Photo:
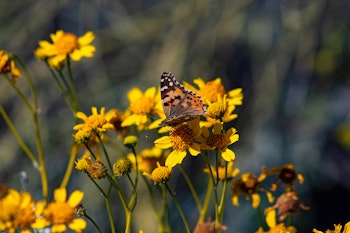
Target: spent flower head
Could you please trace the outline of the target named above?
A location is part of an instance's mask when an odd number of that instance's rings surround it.
[[[93,57],[95,50],[96,50],[94,46],[89,44],[94,40],[95,36],[93,32],[90,31],[85,33],[82,37],[77,37],[74,33],[64,32],[63,30],[59,30],[55,33],[49,35],[53,43],[43,40],[39,41],[39,47],[34,52],[36,57],[43,60],[47,60],[48,64],[52,67],[57,69],[61,69],[65,64],[67,57],[71,58],[74,61],[79,61],[83,56],[88,58]]]
[[[54,201],[50,202],[44,211],[44,218],[52,224],[51,228],[51,232],[63,232],[67,230],[67,226],[75,232],[82,232],[86,228],[87,224],[85,220],[81,218],[74,218],[75,210],[76,206],[83,200],[84,193],[78,190],[74,191],[67,200],[67,191],[63,188],[59,188],[54,191]]]
[[[201,147],[198,141],[199,137],[201,133],[201,129],[199,125],[199,117],[184,124],[182,124],[171,129],[169,136],[164,136],[154,141],[156,147],[163,149],[167,149],[168,148],[173,147],[173,151],[169,154],[166,160],[165,165],[171,168],[177,165],[177,164],[181,164],[183,160],[187,154],[187,150],[193,156],[197,156],[200,152]]]
[[[131,161],[127,158],[119,158],[113,165],[113,173],[117,176],[122,176],[131,172],[133,166]]]
[[[0,74],[10,74],[11,76],[11,81],[16,84],[16,80],[21,76],[21,72],[19,70],[16,66],[15,62],[11,56],[5,51],[4,50],[0,50]]]

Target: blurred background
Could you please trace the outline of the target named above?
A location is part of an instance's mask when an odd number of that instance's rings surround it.
[[[73,1],[14,0],[0,2],[0,49],[17,53],[26,65],[34,80],[40,100],[40,117],[51,189],[58,186],[62,179],[68,159],[74,121],[47,67],[32,55],[40,40],[49,40],[49,35],[59,29],[81,35],[90,30],[97,36],[93,43],[97,50],[94,57],[73,64],[73,70],[78,88],[81,110],[89,114],[91,106],[124,109],[129,105],[125,94],[136,85],[144,91],[149,86],[158,86],[161,73],[165,70],[173,72],[179,81],[191,82],[195,78],[200,77],[208,81],[220,76],[227,90],[242,86],[244,94],[244,104],[236,110],[240,117],[231,124],[239,130],[240,141],[233,146],[237,159],[236,165],[243,172],[252,172],[258,176],[262,166],[272,167],[294,162],[297,171],[305,176],[305,185],[297,185],[298,194],[302,202],[311,207],[311,211],[302,211],[301,215],[293,219],[300,233],[312,232],[312,228],[325,230],[339,223],[344,224],[350,220],[350,155],[350,68],[350,2],[343,0],[334,1],[326,0],[309,1],[247,0],[224,1],[206,0],[180,1],[110,1],[77,0]],[[26,189],[32,193],[40,189],[40,177],[9,132],[4,121],[0,118],[0,182],[20,190],[19,173],[26,170],[30,179]],[[19,130],[21,135],[31,148],[36,147],[29,113],[4,78],[0,80],[0,100]],[[80,189],[85,191],[84,203],[91,217],[102,226],[106,218],[104,203],[97,190],[84,175],[74,171],[68,190]],[[239,208],[227,202],[225,223],[229,228],[228,232],[255,232],[258,227],[256,212],[250,208],[251,203],[241,199]],[[135,217],[134,233],[141,228],[147,232],[156,232],[154,215],[141,194]],[[187,200],[188,190],[184,185],[172,183],[178,196],[191,209],[192,199]],[[171,222],[178,225],[181,221],[175,208]],[[195,224],[197,216],[188,211],[191,227]],[[201,172],[190,165],[192,177]],[[122,215],[122,207],[116,207],[115,216]],[[26,83],[19,80],[17,84],[26,90]],[[95,232],[90,223],[86,232]],[[40,199],[40,190],[35,198]],[[184,232],[180,228],[173,232]],[[122,228],[124,223],[121,218],[120,223]],[[107,226],[104,231],[109,232]]]

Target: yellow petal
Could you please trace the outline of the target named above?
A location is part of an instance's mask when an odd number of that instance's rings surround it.
[[[231,144],[238,141],[239,139],[239,135],[237,134],[232,134],[234,135],[230,136],[230,144]]]
[[[67,193],[65,188],[58,188],[60,189],[56,189],[54,192],[54,200],[58,202],[64,202],[66,201],[66,197]]]
[[[142,93],[140,89],[136,87],[134,88],[133,88],[128,92],[127,97],[128,95],[128,100],[131,102],[133,102],[137,100],[142,97],[143,94]]]
[[[201,149],[199,144],[197,143],[192,143],[189,148],[189,151],[192,156],[198,156],[196,155],[200,154]]]
[[[221,154],[221,155],[224,160],[229,162],[230,161],[235,160],[235,153],[231,150],[227,148],[224,148],[220,150]]]
[[[266,218],[266,222],[270,229],[271,228],[272,228],[276,226],[276,210],[272,210],[268,212],[267,211]]]
[[[260,198],[259,194],[255,193],[251,195],[252,199],[252,207],[254,208],[258,208],[258,207],[260,204]]]
[[[181,151],[175,150],[170,153],[165,162],[165,166],[169,167],[170,169],[178,164],[181,164],[187,153],[186,151]]]
[[[165,149],[173,146],[170,140],[170,137],[168,136],[164,136],[160,138],[155,140],[154,142],[156,147],[163,149]]]
[[[238,196],[236,195],[235,194],[232,198],[232,201],[233,205],[238,206],[239,206]]]
[[[54,233],[60,233],[66,231],[66,229],[67,229],[65,224],[54,224],[51,229],[51,232]]]
[[[77,190],[73,192],[70,196],[68,200],[68,204],[72,207],[76,207],[82,200],[84,196],[84,193],[81,191]]]
[[[83,36],[82,36],[78,38],[78,42],[80,46],[88,45],[89,44],[94,40],[95,36],[93,32],[91,31],[86,32]]]
[[[156,88],[155,87],[151,87],[147,89],[144,94],[147,98],[148,97],[154,98],[154,97],[156,93]]]
[[[220,134],[222,129],[222,125],[220,123],[216,123],[213,127],[212,131],[214,135],[215,134]]]
[[[85,220],[81,218],[76,218],[74,219],[73,219],[71,223],[67,226],[71,229],[76,232],[81,232],[86,228],[87,224]]]

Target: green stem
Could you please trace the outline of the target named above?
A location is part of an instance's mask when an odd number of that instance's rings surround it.
[[[185,226],[186,230],[187,233],[190,233],[190,229],[189,227],[186,219],[180,205],[179,204],[175,196],[175,195],[170,188],[166,182],[165,184],[164,184],[166,188],[172,197],[175,204],[177,208],[182,219]]]
[[[209,206],[210,201],[213,188],[213,183],[211,179],[208,179],[208,184],[205,198],[203,206],[201,210],[198,222],[203,222],[205,221],[205,217],[207,213]]]
[[[71,92],[73,101],[72,105],[73,105],[72,107],[75,113],[77,113],[79,111],[78,100],[77,95],[76,88],[72,73],[71,64],[69,56],[67,56],[67,62],[68,74],[70,82]]]
[[[110,223],[111,228],[111,232],[114,233],[115,233],[115,226],[112,213],[111,208],[110,201],[108,197],[105,197],[105,199],[107,210]]]
[[[20,59],[16,56],[15,57],[16,61],[20,64],[23,69],[27,81],[30,87],[32,93],[33,101],[33,108],[30,108],[32,114],[35,131],[36,139],[36,143],[38,155],[39,166],[40,176],[41,174],[42,192],[44,201],[47,202],[48,198],[48,183],[46,169],[45,165],[45,161],[42,142],[39,124],[38,117],[38,100],[36,91],[30,75],[28,71]]]
[[[193,184],[190,179],[187,173],[183,167],[181,163],[178,167],[183,175],[188,186],[195,201],[199,212],[201,212],[202,208],[202,204],[194,187]]]
[[[223,180],[223,184],[220,201],[219,204],[219,220],[218,218],[219,223],[222,223],[224,213],[225,201],[226,197],[227,183],[227,161],[225,164],[225,179]]]
[[[84,216],[95,226],[99,233],[104,233],[102,231],[96,223],[89,215],[85,214]]]
[[[71,176],[74,165],[75,159],[76,159],[77,151],[79,146],[75,143],[72,146],[70,154],[70,158],[68,164],[66,168],[66,171],[64,177],[60,186],[61,188],[66,187],[68,183]]]
[[[18,133],[8,116],[2,105],[0,103],[0,113],[11,132],[14,136],[20,146],[25,153],[34,165],[38,163],[34,155],[26,145]]]
[[[97,137],[101,145],[107,160],[107,161],[110,171],[113,171],[113,167],[111,162],[107,151],[101,138],[99,133],[97,131],[96,133]]]

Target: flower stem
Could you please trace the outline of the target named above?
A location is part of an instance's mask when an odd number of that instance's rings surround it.
[[[66,171],[64,177],[60,186],[61,188],[65,188],[66,187],[71,176],[74,165],[75,159],[77,154],[78,146],[78,145],[74,143],[71,148],[70,157],[68,164],[66,168]]]
[[[165,184],[164,184],[166,188],[172,197],[175,204],[177,208],[182,219],[185,226],[186,230],[187,233],[190,233],[190,230],[186,219],[180,205],[179,204],[175,196],[175,195],[170,188],[166,182]]]
[[[200,212],[201,212],[202,206],[202,204],[194,187],[193,184],[190,179],[187,173],[183,167],[181,163],[178,167],[180,168],[181,173],[182,173],[189,188],[196,203],[197,207],[199,211]]]
[[[0,103],[0,113],[2,116],[5,122],[9,128],[11,132],[14,136],[20,146],[25,153],[31,161],[33,164],[37,164],[37,161],[34,155],[26,145],[18,133],[8,116],[2,105]]]
[[[84,216],[95,226],[99,233],[104,233],[102,231],[96,223],[89,215],[85,214]]]
[[[199,218],[198,222],[204,222],[205,218],[206,215],[208,210],[211,197],[213,187],[213,183],[211,179],[208,179],[208,182],[206,194],[202,209],[201,209]]]

